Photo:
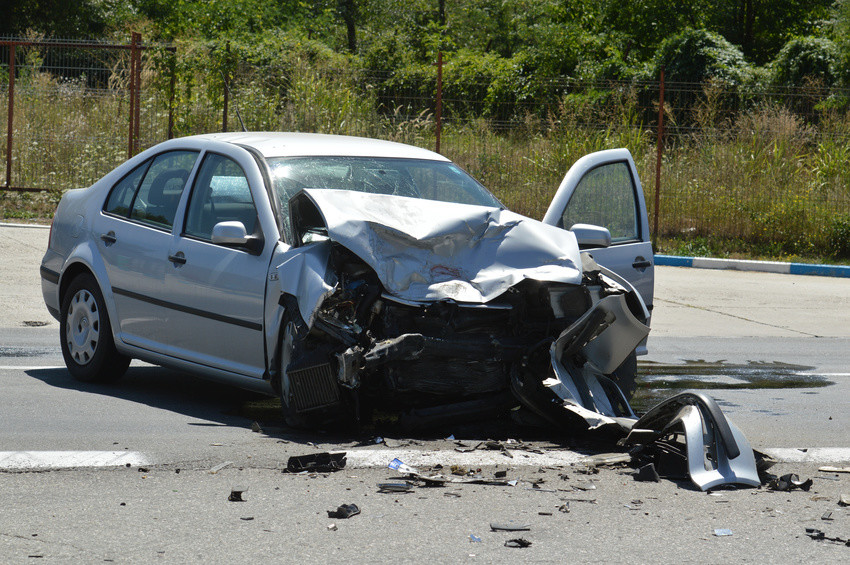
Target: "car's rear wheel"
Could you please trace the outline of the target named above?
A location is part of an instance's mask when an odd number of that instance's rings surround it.
[[[91,274],[85,273],[74,278],[64,296],[60,312],[60,334],[62,353],[69,372],[78,380],[86,382],[106,382],[118,379],[125,373],[131,359],[117,352],[113,339],[110,321],[105,306],[103,296],[95,279]]]

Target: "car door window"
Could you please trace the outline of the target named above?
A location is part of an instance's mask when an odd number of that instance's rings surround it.
[[[633,180],[627,162],[617,162],[599,166],[585,174],[576,187],[563,213],[559,226],[568,229],[577,223],[593,224],[607,228],[611,234],[612,243],[639,240],[641,234]]]
[[[198,153],[193,151],[173,151],[156,156],[153,160],[145,175],[133,200],[130,218],[154,226],[168,229],[172,227],[182,192],[197,157]]]
[[[190,200],[184,228],[185,235],[210,241],[213,228],[217,223],[227,221],[239,221],[244,225],[247,233],[251,234],[255,231],[257,222],[257,211],[251,194],[246,175],[241,167],[232,159],[213,153],[208,153],[202,163],[195,181]]]
[[[151,160],[147,160],[141,165],[132,170],[129,174],[125,175],[112,189],[106,203],[104,210],[109,213],[125,217],[129,217],[130,207],[134,196],[142,179],[150,166]]]

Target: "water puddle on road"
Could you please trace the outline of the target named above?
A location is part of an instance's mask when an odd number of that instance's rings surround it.
[[[638,387],[631,402],[635,411],[642,412],[679,391],[707,389],[760,389],[819,388],[835,384],[824,376],[806,373],[814,367],[777,362],[750,362],[743,364],[727,363],[723,361],[712,362],[701,360],[695,360],[677,364],[667,364],[651,362],[638,362]]]

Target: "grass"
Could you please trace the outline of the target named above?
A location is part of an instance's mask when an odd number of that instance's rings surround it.
[[[778,103],[761,102],[730,116],[711,108],[717,98],[709,88],[694,109],[690,128],[678,128],[666,139],[661,180],[658,251],[673,254],[815,262],[847,262],[850,255],[850,151],[845,141],[850,132],[850,116],[825,110],[816,121],[806,121]],[[441,152],[468,170],[513,210],[534,218],[541,218],[569,166],[587,152],[626,146],[634,155],[652,219],[655,184],[655,133],[641,122],[642,111],[636,93],[625,90],[606,97],[604,105],[571,97],[542,117],[529,115],[507,127],[482,119],[448,120],[443,126]],[[12,185],[49,189],[42,193],[13,193],[0,189],[0,219],[22,221],[48,221],[63,190],[88,185],[127,158],[127,99],[120,80],[101,90],[87,89],[82,81],[60,81],[37,69],[16,80]],[[236,103],[230,106],[230,130],[238,124],[235,109],[237,105],[248,129],[340,133],[388,139],[434,149],[436,138],[435,120],[426,100],[401,99],[397,102],[380,102],[367,81],[346,65],[314,61],[286,65],[286,72],[271,76],[262,67],[243,65],[234,88]],[[223,89],[216,74],[199,66],[182,73],[175,92],[174,125],[176,136],[220,130]],[[167,138],[168,99],[152,64],[147,64],[143,76],[141,148],[147,147]],[[0,128],[6,132],[6,112],[0,112]],[[0,141],[0,154],[5,155],[5,135]]]

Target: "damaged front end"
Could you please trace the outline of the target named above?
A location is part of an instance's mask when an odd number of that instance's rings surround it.
[[[500,415],[520,405],[568,434],[591,432],[619,440],[631,432],[638,420],[623,391],[632,391],[634,371],[624,370],[638,345],[647,335],[649,314],[638,293],[624,279],[597,264],[588,253],[579,254],[573,234],[499,210],[415,201],[419,216],[442,218],[426,229],[411,221],[410,199],[327,190],[304,190],[289,203],[299,252],[280,267],[282,317],[277,380],[286,419],[291,425],[312,427],[334,422],[364,422],[376,410],[398,413],[401,423],[413,428]],[[653,410],[641,436],[656,444],[684,432],[691,477],[700,486],[750,481],[748,462],[732,449],[733,444],[753,455],[740,432],[725,432],[730,428],[709,402],[676,402]],[[714,463],[713,474],[701,472],[696,461]]]

